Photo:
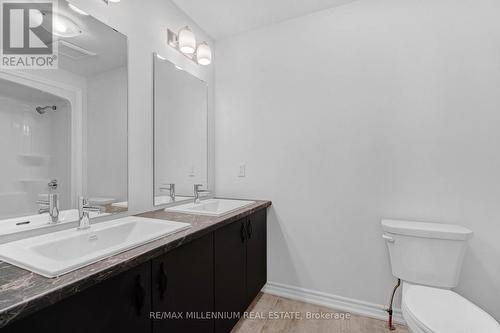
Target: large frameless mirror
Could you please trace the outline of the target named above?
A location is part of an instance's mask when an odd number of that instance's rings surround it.
[[[57,11],[42,13],[54,16],[54,26],[52,43],[57,44],[58,67],[54,69],[0,70],[0,154],[2,158],[0,177],[0,236],[43,227],[77,221],[79,197],[85,197],[91,219],[128,211],[127,127],[128,103],[127,37],[92,17],[69,7],[67,1],[56,1]]]
[[[177,66],[159,56],[154,54],[154,157],[154,205],[161,205],[190,199],[193,195],[193,189],[196,184],[206,187],[208,174],[208,157],[207,153],[208,141],[207,137],[208,115],[208,87],[206,83]]]

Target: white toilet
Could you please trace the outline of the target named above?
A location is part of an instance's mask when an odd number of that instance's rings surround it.
[[[500,333],[500,324],[490,315],[474,304],[458,294],[450,290],[458,284],[459,277],[468,239],[472,237],[472,231],[460,226],[447,224],[416,222],[393,220],[382,220],[383,237],[386,241],[389,251],[393,275],[402,280],[403,287],[402,294],[402,313],[411,333]]]

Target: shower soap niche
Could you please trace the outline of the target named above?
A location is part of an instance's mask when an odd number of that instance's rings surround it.
[[[19,159],[24,163],[30,165],[39,165],[44,163],[49,160],[51,156],[49,155],[42,154],[28,153],[23,153],[18,155]]]

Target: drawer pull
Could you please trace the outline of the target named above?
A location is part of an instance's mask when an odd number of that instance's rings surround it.
[[[159,268],[159,293],[160,299],[162,299],[163,300],[165,295],[168,283],[168,279],[166,271],[164,265],[164,263],[161,263]]]

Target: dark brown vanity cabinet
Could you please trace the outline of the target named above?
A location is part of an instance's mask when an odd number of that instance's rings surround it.
[[[61,333],[84,333],[93,332],[98,333],[121,332],[128,333],[151,332],[151,322],[148,317],[151,307],[151,273],[150,264],[146,263],[95,285],[85,290],[15,322],[2,329],[1,332],[18,333],[46,332]]]
[[[238,322],[238,316],[234,314],[245,311],[247,302],[246,287],[246,218],[219,229],[215,231],[214,236],[215,249],[214,253],[215,265],[215,311],[228,317],[215,320],[215,333],[229,332],[233,326]]]
[[[58,333],[107,333],[111,332],[132,333],[194,333],[229,332],[238,320],[238,313],[244,312],[266,282],[266,209],[262,209],[246,217],[184,244],[166,253],[99,283],[4,327],[1,331],[19,333],[36,331]],[[228,319],[213,319],[224,315]]]
[[[235,312],[241,316],[264,285],[267,279],[267,233],[266,210],[261,210],[247,217],[215,231],[214,235],[215,285],[215,310],[218,314],[222,313],[226,318],[215,319],[215,333],[230,332],[239,319]]]
[[[152,261],[152,276],[153,280],[152,299],[152,310],[161,316],[153,319],[153,333],[184,332],[213,332],[213,320],[205,314],[213,312],[214,298],[214,284],[213,233],[195,240],[172,251]]]
[[[248,217],[246,226],[247,232],[246,269],[247,267],[246,282],[246,308],[250,304],[267,282],[267,219],[266,210],[260,210]]]

